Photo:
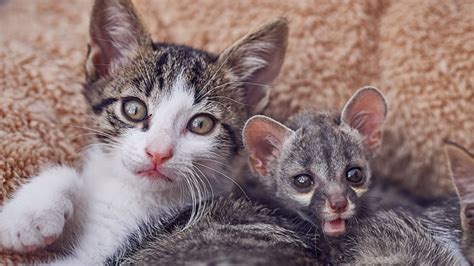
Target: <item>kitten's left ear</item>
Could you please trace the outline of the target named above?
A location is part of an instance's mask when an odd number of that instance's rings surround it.
[[[445,151],[448,162],[452,180],[457,192],[460,201],[461,211],[461,220],[464,234],[472,241],[474,241],[474,156],[460,146],[453,143],[445,144]]]
[[[284,142],[291,136],[294,134],[294,131],[282,124],[268,117],[261,115],[257,115],[250,118],[246,123],[243,129],[243,137],[244,145],[248,152],[250,157],[250,166],[254,173],[255,173],[262,177],[267,175],[269,169],[269,165],[281,154]]]
[[[223,51],[219,56],[218,61],[218,65],[229,71],[232,76],[236,77],[238,82],[241,82],[244,89],[244,101],[250,108],[250,112],[254,114],[261,112],[268,102],[269,94],[269,85],[278,75],[282,66],[287,46],[288,30],[288,23],[286,19],[281,18],[262,26],[255,31],[245,36]]]
[[[385,98],[379,90],[373,87],[365,87],[358,90],[345,105],[341,114],[341,120],[346,123],[351,127],[358,130],[359,133],[363,136],[365,145],[372,154],[379,148],[382,142],[382,128],[387,112],[387,106]]]

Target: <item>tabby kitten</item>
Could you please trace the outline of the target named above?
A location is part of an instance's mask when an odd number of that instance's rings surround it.
[[[92,110],[91,115],[97,139],[86,155],[82,169],[75,169],[65,166],[47,167],[29,183],[23,186],[0,211],[0,247],[25,252],[46,247],[63,252],[64,256],[57,263],[94,264],[102,263],[118,249],[127,236],[149,218],[159,222],[187,206],[199,206],[203,199],[230,190],[233,164],[241,149],[240,129],[251,114],[261,111],[267,100],[269,85],[278,74],[282,64],[287,44],[288,29],[286,20],[280,19],[265,25],[244,37],[218,55],[212,54],[183,46],[153,42],[129,0],[97,0],[93,8],[90,26],[90,44],[85,66],[87,83],[84,92]],[[192,212],[190,220],[197,220],[202,213],[202,208]]]

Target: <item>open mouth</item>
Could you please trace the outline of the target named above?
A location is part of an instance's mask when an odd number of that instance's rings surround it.
[[[346,231],[346,222],[345,220],[341,218],[337,218],[337,219],[329,221],[324,221],[323,226],[323,230],[324,234],[330,236],[335,237],[343,235]]]

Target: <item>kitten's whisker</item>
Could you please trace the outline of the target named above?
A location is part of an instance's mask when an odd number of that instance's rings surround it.
[[[250,107],[251,105],[244,103],[238,101],[225,96],[212,96],[208,97],[209,100],[217,103],[221,103],[217,100],[212,100],[215,98],[222,98],[238,104],[245,106]]]
[[[214,159],[208,158],[200,158],[199,161],[208,161],[216,163],[222,166],[228,167],[229,165],[227,164]]]
[[[257,86],[266,87],[273,88],[274,86],[270,84],[263,84],[248,82],[239,82],[243,84],[248,84]]]
[[[199,176],[196,175],[195,170],[194,172],[192,167],[188,169],[188,170],[192,177],[192,181],[193,181],[196,187],[198,194],[198,200],[197,205],[198,203],[197,215],[196,219],[198,219],[200,216],[202,212],[202,206],[204,197],[207,192],[205,187],[203,185],[202,181]]]
[[[69,139],[71,141],[73,141],[79,138],[85,137],[85,138],[96,135],[96,133],[88,132],[89,133],[85,133],[76,135]]]
[[[196,162],[193,162],[198,165],[206,168],[217,173],[218,173],[226,178],[236,185],[242,192],[249,201],[250,199],[246,193],[243,189],[235,180],[223,173],[211,167],[205,166],[207,165],[200,164]]]
[[[203,181],[204,179],[207,183],[209,188],[210,188],[211,194],[211,199],[214,198],[215,193],[214,192],[213,187],[211,183],[205,174],[198,168],[193,165],[193,169],[198,170],[196,171],[200,171],[196,173],[199,175],[199,173],[201,174]]]
[[[92,128],[83,126],[69,125],[64,125],[67,127],[71,127],[75,128],[82,129],[90,131],[101,134],[110,138],[114,138],[116,137],[109,133],[107,133],[107,132]]]
[[[187,178],[184,178],[184,180],[189,189],[187,190],[190,192],[192,208],[189,220],[183,228],[183,231],[189,228],[191,221],[193,221],[195,215],[195,211],[194,207],[196,203],[195,195],[194,194],[194,190],[190,182]]]

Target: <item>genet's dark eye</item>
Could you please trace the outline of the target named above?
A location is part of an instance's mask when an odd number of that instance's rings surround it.
[[[146,106],[144,102],[137,98],[127,98],[123,100],[122,105],[122,112],[125,117],[129,120],[133,122],[140,122],[147,118],[147,110]]]
[[[293,184],[294,182],[295,187],[299,189],[307,189],[311,187],[314,183],[313,177],[310,177],[312,176],[305,174],[303,174],[301,175],[296,176],[292,179],[294,179]]]
[[[214,128],[216,123],[214,117],[208,114],[200,114],[196,115],[188,122],[187,129],[192,132],[199,135],[204,135],[210,133]]]
[[[349,168],[346,172],[346,180],[351,183],[351,184],[356,186],[361,185],[363,184],[365,180],[364,175],[361,169],[362,168],[355,167],[351,167],[353,168]]]

